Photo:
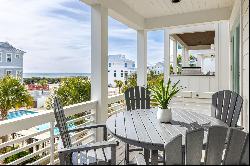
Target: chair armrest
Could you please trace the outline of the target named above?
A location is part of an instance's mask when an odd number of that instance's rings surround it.
[[[97,124],[93,125],[89,125],[81,127],[79,127],[75,129],[69,130],[68,133],[74,132],[78,132],[91,129],[103,128],[106,129],[106,125],[104,124]]]
[[[60,134],[62,135],[69,134],[69,133],[78,132],[91,129],[103,128],[103,140],[106,141],[107,141],[107,128],[105,124],[97,124],[93,125],[89,125],[81,127],[75,128],[77,129],[72,129],[66,132]]]
[[[69,154],[75,152],[87,151],[92,150],[96,150],[102,148],[106,148],[110,147],[112,148],[116,148],[116,145],[117,147],[119,143],[115,141],[110,142],[104,141],[103,142],[99,142],[91,144],[85,145],[75,147],[60,149],[62,150],[58,150],[58,154],[59,153]]]

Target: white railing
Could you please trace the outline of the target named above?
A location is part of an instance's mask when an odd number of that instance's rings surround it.
[[[9,165],[24,164],[29,164],[33,165],[42,164],[54,164],[58,163],[57,151],[58,147],[58,139],[59,133],[55,127],[55,121],[53,109],[42,113],[38,113],[31,116],[27,116],[19,118],[12,120],[8,120],[0,122],[0,137],[7,135],[9,137],[8,142],[0,143],[0,149],[10,149],[6,152],[0,154],[0,161],[2,162],[7,159],[9,159],[8,163],[4,163]],[[82,103],[66,107],[65,108],[65,115],[71,119],[67,122],[75,127],[79,125],[85,125],[95,123],[95,112],[97,101],[91,101],[89,102]],[[84,142],[89,143],[95,141],[95,133],[92,131],[84,131],[72,135],[73,144],[76,144],[80,142]],[[10,160],[10,156],[11,157],[16,154],[20,154],[23,153],[27,153],[22,157],[15,160]],[[40,130],[36,130],[39,125]]]
[[[11,120],[8,120],[0,122],[0,137],[7,135],[9,137],[8,142],[0,143],[0,163],[9,158],[14,156],[12,155],[20,154],[26,152],[22,157],[15,160],[9,160],[8,163],[2,163],[3,164],[13,165],[20,164],[36,165],[40,164],[51,165],[59,163],[57,151],[58,147],[58,141],[59,133],[55,127],[55,121],[54,114],[53,110],[43,112]],[[95,122],[97,101],[91,101],[82,103],[70,106],[65,108],[65,115],[71,119],[67,123],[73,125],[74,123],[74,127],[96,123]],[[109,116],[121,111],[124,111],[125,109],[124,95],[116,95],[108,98],[108,102],[109,106],[108,108]],[[95,139],[95,133],[94,129],[89,131],[79,132],[72,135],[73,144],[84,143],[92,143]],[[8,152],[1,152],[1,150],[8,148]],[[40,130],[36,129],[40,126]]]
[[[125,98],[124,94],[120,94],[118,95],[112,96],[108,98],[108,116],[112,116],[114,114],[125,110]]]

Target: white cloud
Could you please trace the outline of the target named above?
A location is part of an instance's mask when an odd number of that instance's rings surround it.
[[[91,68],[91,40],[90,8],[83,4],[78,0],[0,0],[0,41],[7,41],[14,46],[27,52],[24,59],[24,72],[90,72]],[[137,35],[135,30],[129,28],[110,18],[109,21],[109,54],[125,54],[128,58],[136,61],[137,47],[136,39]],[[163,43],[155,40],[149,39],[149,51],[148,60],[149,64],[153,64],[163,59]]]
[[[63,3],[73,3],[77,1],[67,0],[0,0],[0,41],[7,41],[16,47],[22,49],[28,53],[25,54],[24,65],[24,71],[27,72],[90,72],[90,22],[79,21],[63,15],[58,14],[58,17],[48,14],[55,10],[67,11],[69,12],[88,17],[86,11],[82,11],[78,9],[68,8],[61,5]]]

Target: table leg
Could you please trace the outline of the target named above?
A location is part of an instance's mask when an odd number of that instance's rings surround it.
[[[158,165],[158,150],[152,150],[151,155],[151,165]]]
[[[129,163],[129,144],[125,144],[125,165],[128,165]]]
[[[147,166],[148,165],[149,165],[150,154],[150,150],[146,149],[144,149],[144,158]]]

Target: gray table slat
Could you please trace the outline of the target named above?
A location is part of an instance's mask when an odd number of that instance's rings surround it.
[[[107,119],[106,125],[109,126],[108,129],[111,133],[116,134],[116,115],[114,115],[110,117]]]
[[[133,140],[139,140],[137,134],[137,132],[135,131],[137,131],[134,125],[133,118],[131,114],[131,111],[126,111],[125,113],[124,111],[124,116],[127,118],[125,118],[126,134],[127,138]]]
[[[132,111],[131,114],[133,116],[133,120],[132,118],[135,127],[137,131],[137,135],[140,142],[144,142],[149,143],[150,141],[150,143],[152,142],[148,135],[147,131],[139,119],[140,119],[139,115],[135,112],[137,111]]]
[[[191,131],[192,130],[194,129],[198,129],[202,127],[203,127],[203,125],[207,124],[210,122],[205,123],[205,121],[203,121],[198,118],[194,116],[190,113],[187,113],[189,112],[183,110],[183,111],[176,110],[176,111],[178,114],[179,115],[184,119],[185,119],[185,122],[188,126],[190,123],[190,127],[192,127]]]
[[[125,120],[124,113],[122,112],[120,113],[118,113],[116,117],[116,122],[115,127],[116,125],[116,129],[115,133],[120,136],[126,138],[126,133],[125,124]]]
[[[199,116],[198,116],[192,112],[190,111],[185,111],[185,114],[191,118],[192,120],[196,121],[200,124],[206,125],[205,124],[207,125],[211,122],[207,119],[205,119]]]
[[[209,116],[203,114],[199,114],[195,112],[192,112],[192,114],[197,116],[198,117],[203,118],[203,119],[208,121],[208,124],[210,121],[210,126],[216,126],[221,125],[222,126],[226,126],[226,124],[220,120]]]
[[[139,147],[148,149],[153,150],[161,150],[165,147],[162,145],[169,143],[169,141],[178,135],[182,134],[183,138],[183,145],[185,142],[186,131],[192,126],[190,130],[195,128],[202,127],[206,129],[205,127],[214,126],[227,126],[227,124],[218,119],[194,112],[179,109],[181,110],[172,109],[173,121],[170,123],[160,123],[157,119],[157,109],[148,109],[146,110],[139,110],[127,111],[124,113],[118,113],[110,117],[107,121],[107,127],[111,133],[119,139],[126,143],[134,145]],[[206,143],[206,139],[204,139],[204,143]],[[207,135],[207,132],[204,133]]]
[[[151,123],[147,116],[145,114],[143,110],[139,111],[136,112],[136,114],[137,112],[140,117],[142,123],[147,131],[149,136],[152,141],[153,142],[157,144],[163,144],[164,146],[164,142],[158,133],[155,129],[156,128],[153,128]]]
[[[166,131],[165,127],[163,126],[166,124],[159,123],[156,117],[154,112],[150,111],[144,110],[144,113],[147,114],[148,117],[150,121],[156,130],[163,140],[166,145],[169,141],[170,141],[172,137],[170,133]]]
[[[162,127],[165,128],[166,132],[168,132],[172,137],[170,138],[173,138],[180,134],[182,133],[178,131],[180,130],[178,130],[174,127],[173,126],[172,124],[168,123],[161,123]],[[155,118],[157,119],[157,113],[156,115],[157,110],[150,110],[150,111]]]

